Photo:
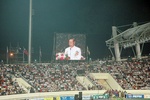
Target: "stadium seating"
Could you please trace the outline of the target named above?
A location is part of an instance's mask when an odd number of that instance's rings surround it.
[[[30,66],[24,64],[20,64],[14,65],[16,64],[6,65],[1,65],[0,68],[0,95],[6,95],[17,94],[26,93],[23,88],[23,87],[19,86],[19,85],[16,80],[13,80],[13,76],[15,78],[20,78],[24,79],[27,83],[31,85],[32,87],[30,91],[35,92],[45,92],[66,91],[71,91],[92,90],[99,90],[106,89],[103,85],[99,83],[101,81],[96,80],[91,77],[90,77],[89,73],[110,73],[114,79],[118,82],[121,87],[126,90],[135,90],[139,89],[144,90],[149,90],[150,88],[150,73],[149,69],[150,65],[150,62],[148,58],[145,59],[137,60],[130,61],[130,62],[126,61],[118,62],[109,62],[104,61],[104,63],[99,63],[103,61],[101,61],[97,60],[90,63],[83,62],[77,63],[60,63],[40,64],[34,64]],[[80,71],[84,71],[84,74],[81,76],[86,78],[86,82],[90,82],[91,85],[92,83],[92,87],[85,88],[77,78],[80,75],[76,72]]]

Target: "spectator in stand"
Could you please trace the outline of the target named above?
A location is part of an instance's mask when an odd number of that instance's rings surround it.
[[[7,67],[3,64],[4,65],[0,65],[0,95],[7,95],[16,94],[20,94],[25,93],[25,92],[21,86],[20,87],[16,80],[13,81],[11,73],[12,73],[12,69],[11,66],[7,66]]]

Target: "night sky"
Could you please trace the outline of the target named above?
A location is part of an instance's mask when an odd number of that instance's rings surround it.
[[[53,46],[53,39],[54,33],[80,33],[88,35],[86,41],[91,53],[91,58],[95,59],[100,58],[108,57],[111,53],[106,46],[105,41],[112,37],[111,27],[114,25],[117,26],[131,24],[134,22],[150,22],[150,5],[149,0],[33,0],[33,13],[34,13],[32,21],[32,27],[33,25],[32,34],[32,45],[34,52],[33,59],[38,59],[39,46],[41,46],[42,52],[42,61],[47,61],[51,59],[51,57]],[[20,47],[24,47],[28,49],[28,41],[29,19],[29,0],[0,0],[0,59],[5,59],[6,51],[6,47],[11,43],[13,47],[18,45],[16,44],[19,43]],[[132,51],[127,49],[123,51],[123,56],[133,55]],[[150,45],[146,44],[144,48],[143,54],[149,54],[150,50],[147,49]]]

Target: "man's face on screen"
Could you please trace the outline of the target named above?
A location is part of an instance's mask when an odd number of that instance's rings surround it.
[[[72,47],[76,44],[75,43],[74,39],[70,39],[69,42],[69,46]]]

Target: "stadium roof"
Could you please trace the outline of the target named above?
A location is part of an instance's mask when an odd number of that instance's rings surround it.
[[[111,48],[115,47],[114,46],[114,40],[118,40],[116,41],[118,42],[120,46],[124,46],[125,48],[128,47],[134,46],[137,42],[140,43],[144,43],[149,41],[150,39],[150,22],[142,25],[135,26],[137,27],[130,28],[122,32],[116,36],[111,38],[112,39],[110,39],[106,41],[106,45]]]

